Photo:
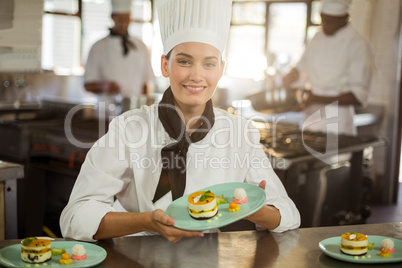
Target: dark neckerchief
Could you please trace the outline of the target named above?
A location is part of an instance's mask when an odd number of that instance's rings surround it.
[[[153,200],[154,203],[171,190],[173,200],[174,200],[182,196],[184,192],[186,184],[186,169],[187,151],[190,143],[197,142],[203,139],[208,134],[209,130],[213,127],[215,119],[212,102],[210,99],[206,104],[206,107],[201,118],[202,125],[189,136],[189,135],[184,124],[175,108],[174,97],[170,87],[165,92],[158,106],[158,116],[165,130],[171,138],[177,141],[162,148],[161,154],[162,160],[162,170],[157,188]]]
[[[123,51],[123,55],[126,56],[128,54],[129,48],[130,46],[132,49],[136,49],[136,47],[134,43],[128,38],[130,36],[126,35],[123,36],[119,34],[112,29],[110,29],[110,35],[113,36],[120,36],[122,40]]]

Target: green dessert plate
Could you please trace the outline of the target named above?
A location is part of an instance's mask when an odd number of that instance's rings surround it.
[[[209,190],[215,194],[215,196],[219,196],[223,194],[227,203],[218,205],[218,215],[208,220],[198,220],[194,219],[189,215],[187,199],[189,195],[186,195],[173,201],[166,210],[166,215],[167,215],[175,219],[175,227],[186,230],[201,231],[218,228],[222,227],[237,221],[259,210],[266,202],[266,192],[259,187],[255,185],[247,183],[238,183],[235,182],[231,183],[223,183],[200,189],[200,191],[204,191]],[[246,191],[248,199],[246,203],[240,205],[240,210],[236,212],[228,212],[229,203],[233,201],[234,195],[234,190],[237,188],[242,188]]]
[[[367,253],[364,257],[360,256],[356,257],[344,254],[340,250],[341,237],[334,237],[323,240],[319,244],[320,249],[327,255],[333,258],[343,261],[355,263],[385,263],[402,262],[402,241],[397,239],[381,236],[368,235],[368,243],[374,243],[373,249],[367,251]],[[395,249],[395,253],[391,253],[391,257],[383,257],[379,256],[381,245],[382,240],[387,238],[393,240]]]
[[[20,244],[13,245],[0,249],[0,264],[5,267],[61,267],[65,268],[70,267],[92,267],[102,262],[106,257],[107,253],[103,248],[93,244],[77,241],[52,241],[51,248],[65,248],[66,252],[71,256],[71,251],[73,246],[77,244],[81,244],[85,247],[86,251],[87,258],[83,260],[75,260],[70,264],[60,264],[59,261],[62,255],[56,256],[52,256],[51,260],[45,263],[37,264],[30,264],[25,262],[21,260],[21,248]]]

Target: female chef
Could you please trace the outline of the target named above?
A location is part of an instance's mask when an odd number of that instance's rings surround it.
[[[300,227],[300,215],[271,166],[259,143],[259,132],[250,122],[221,110],[213,108],[211,98],[223,73],[224,65],[222,58],[231,18],[231,0],[158,0],[157,4],[164,51],[161,62],[162,74],[170,79],[170,87],[166,90],[160,103],[127,112],[112,121],[107,134],[98,141],[88,153],[74,187],[68,204],[62,213],[60,223],[63,236],[81,240],[91,241],[150,231],[158,233],[174,243],[184,237],[203,236],[202,232],[180,230],[174,227],[174,219],[165,215],[164,211],[173,200],[202,188],[226,182],[245,182],[259,185],[267,194],[266,205],[247,219],[276,233]],[[118,212],[113,206],[116,199],[125,212]]]

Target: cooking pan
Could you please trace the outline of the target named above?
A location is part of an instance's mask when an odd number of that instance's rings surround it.
[[[275,88],[273,89],[265,90],[252,94],[246,97],[251,101],[253,108],[257,111],[276,110],[285,111],[283,110],[290,111],[300,110],[300,104],[303,98],[305,90],[300,88],[298,89]]]

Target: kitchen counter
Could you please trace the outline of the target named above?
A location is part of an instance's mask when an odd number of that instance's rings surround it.
[[[376,235],[389,237],[402,240],[402,223],[387,223],[385,224],[353,225],[310,228],[302,228],[280,234],[271,233],[266,231],[246,231],[205,234],[203,238],[190,238],[184,239],[174,244],[159,236],[132,236],[99,241],[95,243],[107,251],[107,258],[96,267],[193,267],[199,266],[218,267],[304,267],[312,268],[317,267],[357,267],[358,265],[333,259],[322,252],[318,245],[320,241],[331,237],[340,236],[343,232],[357,231],[369,235]],[[19,240],[2,240],[0,244],[0,248],[19,243]],[[385,267],[401,267],[401,263],[390,263]],[[372,264],[369,268],[384,267],[384,264]],[[374,249],[370,255],[376,254]]]
[[[233,105],[236,113],[248,119],[259,122],[267,122],[291,124],[298,126],[302,123],[303,119],[303,111],[298,107],[294,105],[287,106],[283,105],[274,109],[270,108],[271,109],[256,109],[252,101],[248,100],[234,100]],[[356,113],[353,118],[355,126],[359,128],[360,127],[371,126],[376,125],[380,123],[383,117],[384,111],[384,107],[380,105],[371,104],[366,107],[362,108],[356,108]]]
[[[19,164],[2,161],[0,159],[0,181],[4,181],[11,180],[20,179],[24,177],[24,166]]]

